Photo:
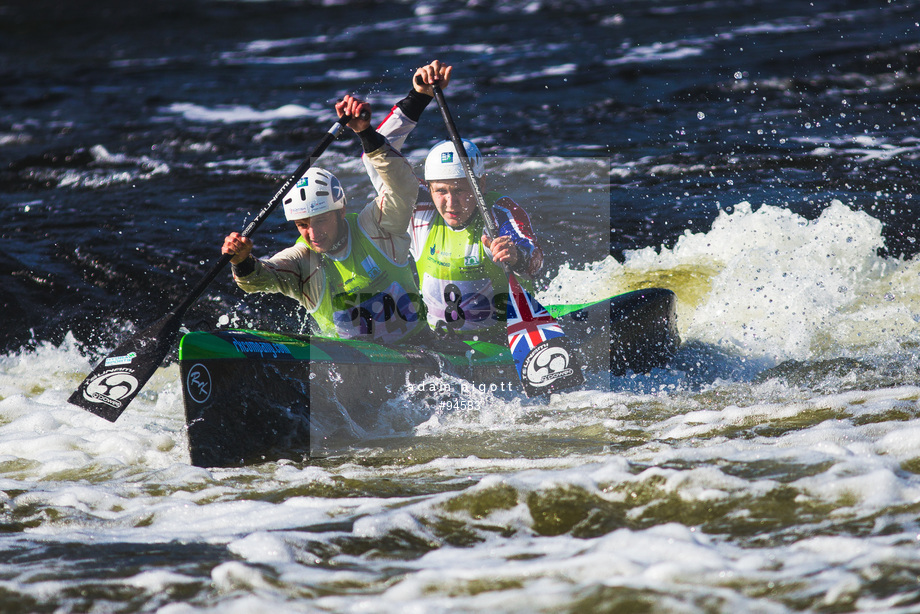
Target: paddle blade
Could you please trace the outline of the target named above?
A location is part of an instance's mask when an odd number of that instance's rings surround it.
[[[116,420],[154,373],[169,352],[178,334],[182,319],[175,312],[171,312],[152,325],[123,342],[87,376],[67,401],[112,422]]]
[[[585,382],[582,370],[570,348],[564,333],[554,318],[520,284],[513,272],[509,272],[510,297],[507,307],[507,329],[509,345],[525,394],[529,397],[578,386]]]

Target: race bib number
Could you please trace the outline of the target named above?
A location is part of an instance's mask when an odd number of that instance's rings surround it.
[[[449,328],[473,331],[485,328],[495,324],[499,314],[504,321],[505,308],[503,303],[499,312],[493,304],[494,291],[491,280],[453,281],[439,280],[425,273],[422,282],[422,292],[428,307],[428,319],[433,327],[443,321]]]

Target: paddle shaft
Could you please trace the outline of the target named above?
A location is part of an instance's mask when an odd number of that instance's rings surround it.
[[[473,191],[478,209],[484,220],[484,230],[490,241],[498,236],[498,229],[493,218],[490,213],[483,194],[474,173],[467,153],[446,102],[441,87],[435,82],[431,87],[448,131],[450,139],[457,151],[463,168]],[[503,268],[507,271],[507,267],[502,263]]]

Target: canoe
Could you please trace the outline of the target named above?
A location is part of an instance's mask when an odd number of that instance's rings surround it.
[[[432,398],[457,402],[473,389],[505,397],[521,395],[521,386],[507,346],[481,342],[445,341],[436,347],[393,348],[362,341],[244,329],[187,332],[179,345],[179,361],[192,465],[204,467],[240,466],[285,458],[297,460],[325,456],[343,442],[353,441],[373,426],[379,409],[389,401],[406,394],[430,404]],[[665,366],[676,352],[680,342],[676,324],[674,294],[668,289],[654,288],[630,292],[590,304],[546,306],[563,327],[587,372],[613,377],[630,372],[641,373]]]

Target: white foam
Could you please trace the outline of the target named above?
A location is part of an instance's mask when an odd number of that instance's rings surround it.
[[[627,252],[623,264],[610,257],[577,271],[565,265],[538,299],[547,302],[589,302],[617,292],[659,284],[674,290],[678,297],[678,324],[683,341],[698,341],[752,358],[764,357],[772,360],[807,359],[861,350],[891,339],[916,340],[920,334],[917,273],[920,263],[880,257],[876,251],[884,245],[880,222],[865,213],[852,210],[839,201],[832,201],[816,220],[808,220],[784,208],[765,205],[756,210],[748,203],[737,204],[732,212],[721,211],[708,232],[685,232],[671,249],[646,248]]]
[[[617,66],[633,64],[642,64],[659,62],[683,60],[692,57],[701,56],[704,52],[704,48],[699,41],[681,41],[669,43],[656,43],[631,47],[625,51],[621,57],[605,60],[604,64],[610,66]]]
[[[180,115],[190,121],[209,123],[270,122],[275,120],[318,116],[317,112],[296,104],[286,104],[275,109],[257,110],[245,105],[228,105],[220,107],[207,107],[192,103],[174,103],[159,110],[163,113]]]
[[[555,76],[575,74],[577,68],[577,64],[568,63],[564,64],[544,67],[539,70],[525,73],[516,73],[504,75],[501,79],[505,82],[519,82],[546,77],[551,76]]]
[[[211,571],[211,576],[214,587],[221,592],[227,593],[239,591],[266,590],[271,590],[272,586],[266,577],[265,572],[254,567],[237,562],[233,561],[220,564]]]
[[[160,592],[172,587],[184,585],[191,585],[196,583],[197,579],[181,574],[168,571],[157,570],[155,571],[145,571],[125,580],[126,584],[143,589],[150,593]]]
[[[920,485],[912,472],[920,442],[915,346],[920,300],[919,263],[879,257],[880,229],[877,220],[833,202],[819,219],[810,221],[770,205],[721,213],[710,231],[685,234],[672,248],[631,251],[622,263],[608,257],[579,270],[564,266],[548,291],[573,300],[651,284],[672,287],[678,295],[680,332],[689,345],[728,348],[748,365],[799,356],[811,361],[857,354],[876,379],[861,377],[859,369],[797,384],[786,374],[803,375],[794,365],[753,382],[744,371],[689,387],[669,369],[649,376],[625,376],[617,391],[585,390],[538,400],[474,389],[465,394],[476,405],[427,415],[416,397],[406,393],[380,412],[403,446],[393,459],[361,447],[348,459],[317,464],[281,462],[236,469],[203,469],[190,466],[176,364],[160,369],[118,421],[110,423],[65,402],[91,366],[70,336],[62,345],[41,344],[0,358],[0,511],[28,527],[20,535],[27,542],[92,544],[181,542],[226,546],[228,554],[203,577],[215,595],[214,611],[258,611],[294,600],[331,611],[568,609],[586,591],[610,588],[656,594],[656,605],[673,611],[718,595],[726,611],[771,610],[771,604],[757,597],[773,589],[827,609],[842,609],[858,594],[860,607],[884,610],[887,602],[867,594],[866,579],[878,569],[914,568],[920,562],[911,510],[920,499]],[[671,524],[668,513],[725,508],[720,521],[753,529],[757,513],[774,514],[777,492],[805,511],[783,546],[757,544],[757,536],[728,537],[693,517]],[[560,495],[570,496],[597,519],[622,512],[623,523],[598,536],[575,535],[578,519],[558,523],[563,534],[549,536],[539,508]],[[111,581],[147,592],[186,590],[189,578],[173,568]],[[29,594],[58,594],[72,586],[62,582],[32,583],[18,580],[16,586]],[[725,359],[683,349],[679,369],[691,362]],[[829,534],[866,522],[878,524],[866,535]],[[385,556],[392,542],[420,549],[418,554]],[[777,306],[789,305],[802,313],[797,329]],[[4,574],[24,573],[0,562]],[[165,607],[174,614],[201,608]]]
[[[278,536],[263,532],[256,532],[229,544],[227,549],[253,563],[267,563],[272,564],[290,562],[294,560],[294,555],[286,543]]]

